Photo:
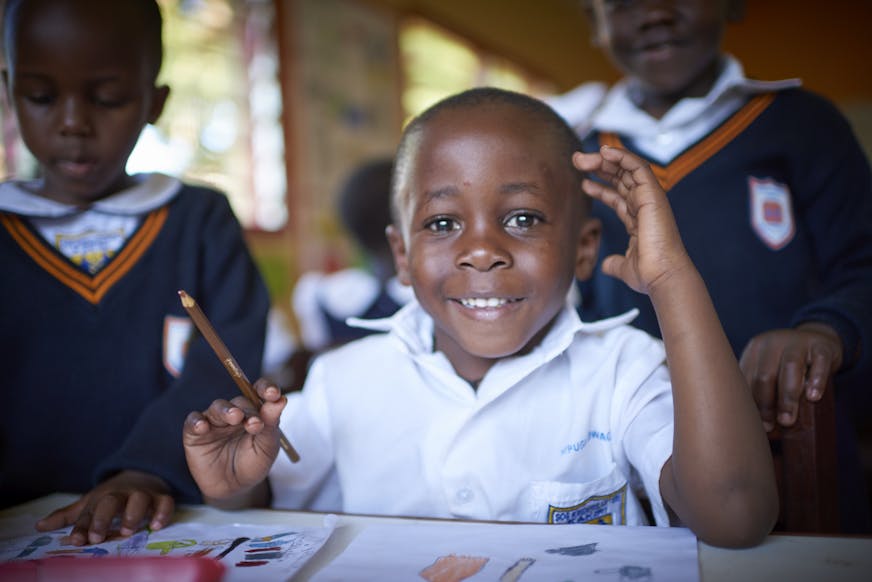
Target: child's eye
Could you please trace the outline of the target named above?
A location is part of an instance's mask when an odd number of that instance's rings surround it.
[[[44,93],[41,92],[37,93],[32,93],[24,95],[24,99],[33,104],[38,105],[47,105],[51,104],[54,100],[54,95],[50,93]]]
[[[528,212],[520,212],[509,216],[505,223],[507,227],[524,229],[528,229],[542,222],[542,218],[535,214]]]
[[[127,101],[123,98],[112,95],[103,95],[97,94],[92,97],[93,104],[103,107],[112,108],[123,106],[122,105]]]
[[[450,232],[459,228],[459,224],[454,219],[446,217],[438,217],[429,221],[425,225],[426,229],[436,233]]]

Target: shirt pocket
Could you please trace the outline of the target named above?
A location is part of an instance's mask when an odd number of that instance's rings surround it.
[[[595,480],[583,483],[552,481],[533,481],[522,494],[521,505],[526,509],[531,521],[555,524],[572,524],[577,523],[627,525],[628,483],[624,475],[612,464],[610,471],[604,476]]]

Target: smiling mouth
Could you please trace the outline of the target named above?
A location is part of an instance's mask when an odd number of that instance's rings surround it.
[[[501,298],[493,297],[487,298],[477,297],[475,298],[462,298],[458,300],[464,307],[475,309],[493,309],[501,307],[507,304],[518,302],[520,299]]]

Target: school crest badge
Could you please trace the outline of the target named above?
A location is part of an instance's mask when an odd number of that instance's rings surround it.
[[[609,494],[591,497],[576,505],[569,507],[557,507],[553,505],[549,506],[547,522],[551,524],[575,524],[626,525],[626,517],[627,487],[626,484],[619,489]]]
[[[749,182],[750,209],[752,227],[759,238],[769,247],[773,250],[779,250],[788,244],[793,238],[795,231],[795,225],[792,210],[790,191],[788,187],[771,179],[761,179],[750,177]]]

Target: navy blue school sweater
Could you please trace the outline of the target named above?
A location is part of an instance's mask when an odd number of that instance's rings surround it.
[[[185,464],[181,433],[187,412],[206,409],[213,399],[235,397],[239,390],[203,338],[182,333],[191,326],[176,291],[183,289],[192,294],[251,380],[259,376],[269,296],[242,237],[241,229],[224,195],[202,187],[183,186],[179,194],[164,206],[147,214],[139,227],[107,266],[91,277],[46,243],[22,216],[0,212],[0,383],[4,421],[0,422],[0,505],[6,506],[57,491],[83,493],[103,479],[126,468],[154,473],[169,482],[179,502],[200,502],[200,496]],[[171,355],[187,349],[183,362]]]
[[[828,101],[804,89],[794,89],[756,96],[707,136],[665,166],[652,163],[653,171],[667,192],[684,244],[706,283],[726,334],[738,357],[751,338],[764,331],[788,327],[812,320],[831,324],[841,335],[850,364],[842,376],[844,383],[867,383],[872,374],[872,189],[869,163],[844,117]],[[580,312],[587,321],[639,308],[640,316],[633,324],[659,337],[655,314],[648,298],[598,270],[591,280],[580,285],[582,297]],[[627,232],[613,212],[597,201],[592,212],[605,223],[599,257],[624,252],[627,247]],[[584,139],[586,151],[596,151],[601,144],[619,145],[634,152],[633,145],[617,135],[592,133]]]

